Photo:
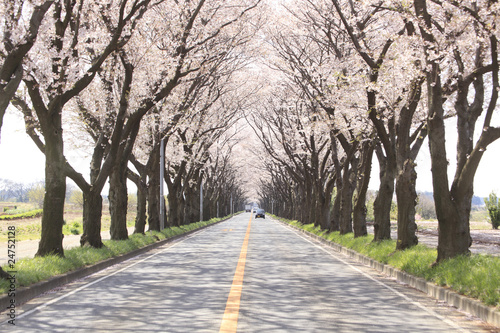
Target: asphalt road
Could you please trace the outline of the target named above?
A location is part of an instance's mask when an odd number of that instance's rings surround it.
[[[486,325],[417,291],[407,288],[316,243],[288,228],[269,219],[251,219],[251,213],[245,213],[168,245],[37,298],[16,309],[15,327],[7,322],[0,323],[0,331],[19,332],[230,332],[233,325],[240,332],[483,332],[492,331]],[[4,311],[2,320],[8,319]]]

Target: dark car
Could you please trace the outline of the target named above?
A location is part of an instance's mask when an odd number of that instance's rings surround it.
[[[259,218],[260,217],[265,219],[265,213],[264,209],[257,209],[256,213],[255,218]]]

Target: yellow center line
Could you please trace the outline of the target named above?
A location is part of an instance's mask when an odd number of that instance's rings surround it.
[[[240,255],[230,291],[226,305],[225,311],[219,332],[236,332],[239,312],[240,302],[242,292],[244,272],[246,263],[246,258],[252,219],[252,215],[251,215],[241,250]]]

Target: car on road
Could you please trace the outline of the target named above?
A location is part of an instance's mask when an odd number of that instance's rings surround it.
[[[256,212],[255,218],[259,218],[260,217],[265,219],[265,213],[264,209],[257,209]]]

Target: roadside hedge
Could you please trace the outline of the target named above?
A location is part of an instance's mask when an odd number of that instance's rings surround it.
[[[0,216],[0,220],[13,220],[29,218],[34,218],[39,217],[42,215],[43,211],[43,209],[36,209],[38,210],[34,210],[23,213],[10,215],[2,215]]]

